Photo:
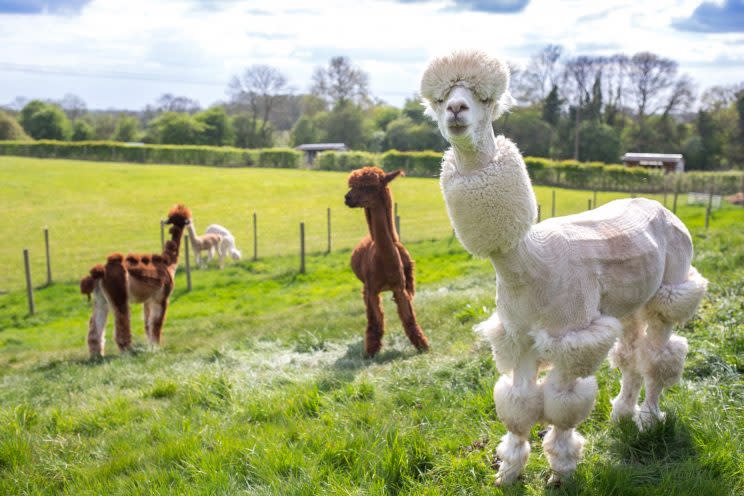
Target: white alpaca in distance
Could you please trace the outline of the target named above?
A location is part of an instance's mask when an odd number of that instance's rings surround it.
[[[524,162],[515,144],[502,136],[495,137],[491,123],[513,102],[508,90],[509,70],[505,63],[478,51],[456,53],[433,60],[422,77],[421,93],[427,114],[437,121],[441,133],[453,146],[444,154],[440,182],[450,220],[462,245],[475,256],[489,258],[498,278],[496,313],[476,328],[490,342],[496,367],[502,374],[493,390],[497,414],[508,430],[496,450],[502,462],[497,475],[497,484],[510,484],[522,473],[530,452],[529,431],[537,421],[551,426],[542,443],[553,473],[550,483],[557,483],[575,471],[585,439],[574,429],[591,411],[597,391],[595,372],[612,347],[611,362],[622,371],[621,391],[612,402],[612,418],[631,417],[642,426],[664,418],[658,404],[662,389],[679,381],[687,351],[686,339],[673,334],[673,325],[691,318],[706,290],[707,282],[691,265],[692,245],[688,230],[679,219],[657,202],[645,199],[617,200],[582,214],[549,219],[535,225],[536,201]],[[637,403],[643,380],[647,391],[640,410]]]
[[[242,255],[241,251],[236,246],[234,237],[228,229],[218,224],[212,224],[207,227],[206,233],[221,235],[222,240],[218,249],[221,259],[229,255],[234,260],[240,260]]]

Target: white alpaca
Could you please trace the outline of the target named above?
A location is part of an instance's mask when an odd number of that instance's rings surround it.
[[[206,233],[202,236],[197,235],[195,226],[193,220],[187,227],[189,234],[189,238],[195,257],[197,266],[204,267],[213,260],[215,252],[220,253],[219,265],[222,269],[224,257],[218,250],[221,245],[223,240],[221,235],[213,233]],[[201,252],[206,252],[206,261]]]
[[[494,136],[492,122],[513,101],[508,91],[509,71],[505,63],[479,52],[458,52],[433,60],[422,77],[421,90],[427,114],[438,122],[440,131],[453,147],[443,155],[441,187],[451,222],[461,243],[473,255],[490,258],[498,276],[497,309],[492,317],[475,328],[491,343],[495,364],[502,374],[493,391],[497,414],[509,430],[496,450],[502,461],[496,483],[509,484],[521,474],[528,459],[530,429],[538,420],[552,426],[542,442],[553,473],[550,483],[558,483],[576,470],[584,440],[574,429],[591,412],[597,390],[594,373],[612,347],[611,362],[622,371],[621,393],[612,401],[612,418],[630,416],[642,426],[664,417],[658,406],[662,388],[675,384],[680,379],[687,350],[686,339],[672,333],[673,325],[691,318],[708,284],[691,265],[692,247],[689,232],[680,220],[657,202],[645,199],[617,200],[589,212],[547,220],[535,225],[536,202],[522,157],[514,144],[503,136]],[[636,406],[643,378],[647,394],[640,409]],[[551,369],[543,379],[538,376],[542,369]]]
[[[235,239],[228,229],[220,225],[212,224],[207,227],[206,233],[211,233],[220,235],[222,238],[222,242],[220,243],[219,250],[221,259],[225,257],[229,254],[234,260],[240,260],[242,255],[241,251],[236,248]]]

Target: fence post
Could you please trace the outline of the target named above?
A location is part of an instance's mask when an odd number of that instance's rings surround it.
[[[305,225],[302,221],[300,224],[300,273],[303,274],[305,273]]]
[[[45,243],[46,258],[47,278],[47,286],[52,284],[51,262],[50,255],[50,249],[49,234],[48,227],[45,227],[44,231]]]
[[[253,213],[253,261],[257,261],[258,257],[257,256],[257,215],[255,211]]]
[[[672,211],[675,215],[676,214],[677,204],[679,189],[679,182],[675,176],[675,185],[673,201],[673,206]]]
[[[160,222],[160,227],[161,247],[161,252],[163,252],[164,251],[165,237],[164,231],[165,221],[161,219]]]
[[[594,208],[597,208],[597,191],[598,190],[594,189],[593,194],[593,199],[592,204]]]
[[[35,314],[35,309],[33,293],[30,270],[29,255],[28,248],[23,250],[24,261],[25,275],[27,291],[27,296],[30,316]]]
[[[190,241],[188,235],[184,235],[185,257],[185,264],[187,284],[187,291],[190,292],[192,288],[190,269],[190,254],[189,247]]]
[[[539,203],[537,206],[537,222],[538,224],[541,220],[541,206]]]
[[[709,221],[711,213],[712,207],[712,202],[714,190],[714,188],[712,184],[708,189],[708,196],[709,196],[706,210],[705,221],[705,229],[707,230],[709,227]]]
[[[331,250],[332,237],[331,236],[331,209],[329,206],[327,209],[327,253],[330,254]]]
[[[554,189],[552,191],[552,198],[551,213],[551,217],[555,217],[556,209],[556,193]]]
[[[588,199],[587,200],[587,210],[591,210],[592,208],[592,199],[590,198]]]

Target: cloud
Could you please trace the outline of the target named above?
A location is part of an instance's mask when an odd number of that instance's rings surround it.
[[[0,0],[0,15],[5,14],[42,14],[47,13],[67,15],[77,13],[87,4],[92,0]]]
[[[530,0],[452,0],[453,6],[455,10],[469,10],[490,13],[516,13],[520,12],[526,7]],[[403,3],[425,3],[433,0],[397,0]]]
[[[676,19],[672,21],[672,26],[678,30],[687,31],[711,33],[721,33],[744,32],[744,1],[740,0],[725,0],[722,4],[707,1],[702,3],[697,7],[689,18],[683,19]]]

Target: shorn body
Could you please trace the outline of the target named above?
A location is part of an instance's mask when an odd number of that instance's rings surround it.
[[[443,135],[452,145],[442,161],[441,188],[451,222],[462,245],[474,255],[490,259],[498,276],[497,309],[492,317],[475,328],[491,343],[495,363],[501,374],[494,388],[495,411],[508,430],[496,450],[501,462],[496,483],[511,483],[522,473],[530,452],[529,433],[536,421],[551,425],[542,443],[552,470],[551,483],[557,483],[575,471],[585,441],[575,427],[590,414],[598,388],[594,373],[609,352],[612,364],[622,371],[621,391],[612,403],[612,418],[631,417],[642,427],[663,418],[658,404],[662,389],[679,381],[687,351],[686,339],[673,334],[673,325],[690,319],[705,292],[707,281],[691,266],[692,244],[688,230],[678,218],[657,202],[645,199],[618,200],[582,214],[550,219],[534,225],[537,207],[526,168],[517,147],[503,136],[494,136],[491,122],[509,106],[508,69],[501,61],[479,52],[459,52],[433,60],[423,77],[421,89],[428,115],[436,119]],[[643,382],[647,390],[641,407],[636,406]]]

